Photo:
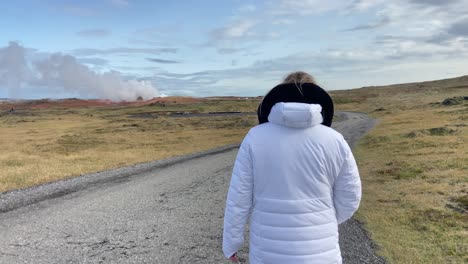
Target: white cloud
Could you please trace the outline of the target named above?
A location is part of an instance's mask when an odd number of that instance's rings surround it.
[[[129,1],[125,0],[108,0],[109,3],[115,6],[120,7],[125,7],[129,5]]]
[[[158,63],[165,64],[178,64],[183,62],[180,61],[170,60],[157,58],[146,58],[147,61]]]
[[[94,58],[90,57],[88,58],[78,58],[78,62],[84,64],[92,65],[93,66],[101,66],[108,65],[109,63],[109,61],[105,59],[99,58]]]
[[[410,0],[410,2],[421,5],[426,6],[430,5],[437,6],[446,6],[460,1],[458,0],[442,0],[444,1],[438,0]]]
[[[121,47],[119,48],[102,49],[88,48],[76,49],[71,52],[74,54],[80,56],[102,55],[117,54],[151,54],[172,53],[176,53],[178,49],[174,48],[137,48]]]
[[[279,82],[282,77],[291,71],[304,70],[314,74],[326,88],[343,89],[375,84],[388,84],[398,82],[423,80],[431,73],[433,79],[449,77],[463,73],[462,62],[468,59],[468,46],[467,19],[460,15],[468,4],[468,0],[458,0],[448,1],[446,5],[437,4],[434,0],[396,0],[392,1],[376,0],[333,0],[329,1],[309,0],[272,0],[265,10],[244,6],[238,11],[243,10],[242,16],[237,16],[228,23],[212,31],[209,42],[214,52],[225,55],[228,64],[225,69],[209,70],[180,74],[159,70],[159,74],[144,78],[155,83],[166,94],[183,94],[200,96],[226,94],[260,95]],[[340,32],[335,41],[331,42],[328,49],[316,50],[298,50],[270,55],[270,59],[257,61],[246,66],[245,61],[239,62],[235,56],[253,48],[245,46],[255,42],[264,45],[266,51],[269,47],[269,41],[276,40],[282,36],[297,37],[293,31],[288,31],[288,26],[306,22],[309,16],[328,15],[328,13],[335,15],[343,15],[347,19],[353,16],[359,16],[356,25],[349,25],[349,32]],[[351,45],[344,45],[339,41],[341,37],[359,39],[359,41],[351,41]],[[450,68],[452,64],[457,66],[448,73],[433,71],[437,67]],[[273,25],[283,25],[276,29]],[[100,52],[104,54],[113,50]],[[248,12],[255,11],[255,15]]]
[[[414,0],[410,1],[398,0],[391,1],[369,0],[358,0],[353,2],[349,8],[352,12],[347,15],[353,15],[353,11],[368,9],[372,7],[376,7],[378,11],[374,13],[374,18],[362,24],[355,25],[347,30],[350,31],[374,29],[379,28],[381,33],[402,36],[408,36],[415,37],[439,35],[446,30],[462,16],[463,11],[468,5],[468,0],[456,0],[445,2],[445,4],[437,4],[435,0]]]
[[[354,0],[349,7],[349,11],[362,11],[367,10],[374,7],[379,5],[386,2],[384,1],[386,0]]]
[[[344,30],[347,31],[353,31],[366,30],[379,28],[388,25],[391,21],[390,19],[386,17],[382,17],[377,21],[372,21],[366,24],[358,25],[351,28]]]
[[[112,33],[108,30],[104,29],[90,29],[86,30],[83,30],[76,33],[78,36],[87,37],[99,37],[97,38],[109,36]]]
[[[232,23],[220,28],[214,30],[212,33],[217,39],[226,39],[241,38],[252,34],[251,30],[256,24],[256,22],[252,20],[237,20],[239,21],[232,22]]]
[[[464,19],[457,21],[448,28],[447,33],[448,33],[455,36],[468,37],[468,17],[464,18]]]
[[[272,24],[275,25],[290,25],[295,23],[295,21],[291,19],[277,19],[273,20]]]
[[[351,88],[369,84],[378,84],[419,80],[437,67],[451,68],[451,75],[463,72],[461,65],[468,59],[468,20],[466,11],[468,0],[450,0],[446,1],[428,0],[333,0],[329,1],[313,0],[269,0],[265,6],[244,5],[232,11],[232,16],[228,16],[226,24],[222,24],[210,32],[205,45],[203,51],[187,60],[176,57],[174,61],[159,58],[156,54],[179,52],[174,48],[141,48],[127,47],[108,49],[77,49],[73,54],[83,56],[121,54],[147,54],[151,61],[166,64],[158,68],[135,67],[126,71],[157,84],[167,94],[189,94],[193,95],[238,94],[258,95],[275,84],[288,72],[296,70],[306,70],[317,76],[318,81],[323,80],[331,88]],[[189,45],[180,44],[187,40],[189,34],[184,34],[184,25],[167,26],[161,25],[135,32],[140,45],[147,47],[175,46],[182,50],[181,54],[191,56],[194,50],[185,50]],[[177,73],[167,72],[167,69],[177,69],[169,64],[180,60],[185,61]],[[206,55],[211,62],[194,66],[190,64]],[[443,74],[433,74],[434,79],[448,77]],[[311,45],[300,45],[296,42],[311,41]],[[204,70],[210,67],[220,70]],[[181,38],[174,41],[174,35]],[[199,67],[197,72],[189,72]],[[112,68],[110,60],[107,67]],[[380,76],[373,76],[377,71]],[[102,64],[106,61],[95,61]]]
[[[428,78],[434,79],[452,77],[466,73],[463,66],[468,57],[468,45],[463,45],[454,42],[444,46],[426,42],[422,39],[411,39],[400,37],[385,37],[379,44],[373,43],[357,48],[339,48],[320,51],[305,51],[266,60],[259,60],[249,66],[212,71],[206,71],[184,74],[176,74],[166,73],[164,78],[155,76],[153,80],[168,94],[177,94],[182,87],[185,94],[196,94],[200,96],[222,94],[260,95],[280,82],[281,78],[291,71],[304,70],[316,76],[320,84],[329,89],[342,89],[355,88],[367,85],[388,84],[413,81],[422,81]],[[450,69],[450,71],[434,71],[438,67]]]
[[[232,54],[236,53],[247,50],[244,48],[220,48],[216,51],[220,54]]]
[[[78,16],[82,16],[85,17],[90,16],[94,16],[98,14],[98,13],[96,10],[89,8],[76,5],[72,5],[70,4],[68,5],[63,5],[61,9],[67,13]]]
[[[251,4],[248,4],[241,6],[239,9],[240,12],[252,12],[257,10],[256,6]]]
[[[342,0],[330,0],[326,1],[320,0],[279,0],[275,2],[274,1],[271,7],[270,13],[274,15],[299,15],[303,16],[308,15],[317,15],[336,10],[343,8],[346,2]]]
[[[281,36],[278,32],[270,32],[266,35],[269,37],[273,39],[278,38],[282,37]]]

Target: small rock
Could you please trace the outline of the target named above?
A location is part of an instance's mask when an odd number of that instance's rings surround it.
[[[451,135],[455,133],[456,131],[456,130],[445,128],[447,127],[436,127],[438,128],[434,128],[428,129],[428,133],[429,132],[431,136],[440,136]]]
[[[416,137],[417,135],[418,134],[414,131],[411,132],[405,135],[405,137],[412,138]]]
[[[468,100],[464,98],[466,97],[453,97],[451,98],[447,98],[441,103],[444,105],[448,106],[462,104],[463,102],[463,100]]]

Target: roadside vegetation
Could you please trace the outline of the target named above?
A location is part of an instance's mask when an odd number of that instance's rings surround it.
[[[364,112],[380,120],[375,128],[357,144],[354,150],[359,165],[363,183],[363,199],[357,218],[363,222],[380,248],[379,252],[391,263],[468,263],[468,149],[465,144],[468,140],[468,76],[448,80],[331,92],[338,110],[357,111]],[[5,109],[0,111],[0,192],[31,186],[60,179],[103,170],[210,149],[221,145],[239,143],[249,128],[256,124],[256,115],[252,114],[258,105],[259,98],[241,99],[212,98],[208,100],[183,101],[176,100],[144,105],[97,106],[65,108],[58,106],[37,108],[29,107],[15,109],[15,113],[10,113]],[[252,113],[231,116],[215,115],[202,115],[212,112],[233,112]]]
[[[449,80],[383,87],[373,87],[335,93],[335,97],[343,98],[344,102],[338,105],[341,110],[363,111],[380,120],[377,126],[359,142],[354,151],[358,161],[363,182],[363,200],[357,218],[365,223],[372,237],[380,246],[379,253],[386,257],[390,263],[468,263],[468,150],[467,146],[468,139],[468,77]]]
[[[256,122],[256,115],[250,114],[227,116],[199,116],[189,117],[188,113],[197,114],[216,112],[254,112],[259,101],[255,99],[226,100],[214,99],[191,102],[170,101],[144,106],[118,106],[79,108],[66,108],[56,107],[36,108],[32,106],[18,107],[12,112],[7,109],[1,110],[0,123],[0,192],[27,187],[61,179],[123,166],[206,150],[222,145],[239,143],[245,134]]]

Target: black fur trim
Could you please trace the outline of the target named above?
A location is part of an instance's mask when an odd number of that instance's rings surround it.
[[[286,84],[282,84],[278,85],[265,95],[257,110],[258,119],[260,124],[268,122],[268,117],[273,106],[279,102],[293,102],[313,104],[320,104],[322,107],[322,115],[324,120],[322,124],[330,127],[332,123],[334,112],[334,108],[333,101],[329,94],[323,89],[317,85],[312,83],[305,83],[300,86],[293,83]]]

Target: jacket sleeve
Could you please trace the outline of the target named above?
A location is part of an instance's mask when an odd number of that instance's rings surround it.
[[[358,168],[355,159],[349,146],[343,138],[343,145],[344,151],[342,152],[344,156],[344,161],[340,169],[333,188],[334,190],[334,203],[338,224],[340,224],[352,217],[352,216],[358,208],[361,198],[361,183]]]
[[[235,162],[230,185],[227,197],[224,220],[223,243],[223,252],[225,257],[229,258],[241,248],[244,242],[244,230],[252,205],[253,181],[253,172],[251,152],[247,135],[241,145]]]

